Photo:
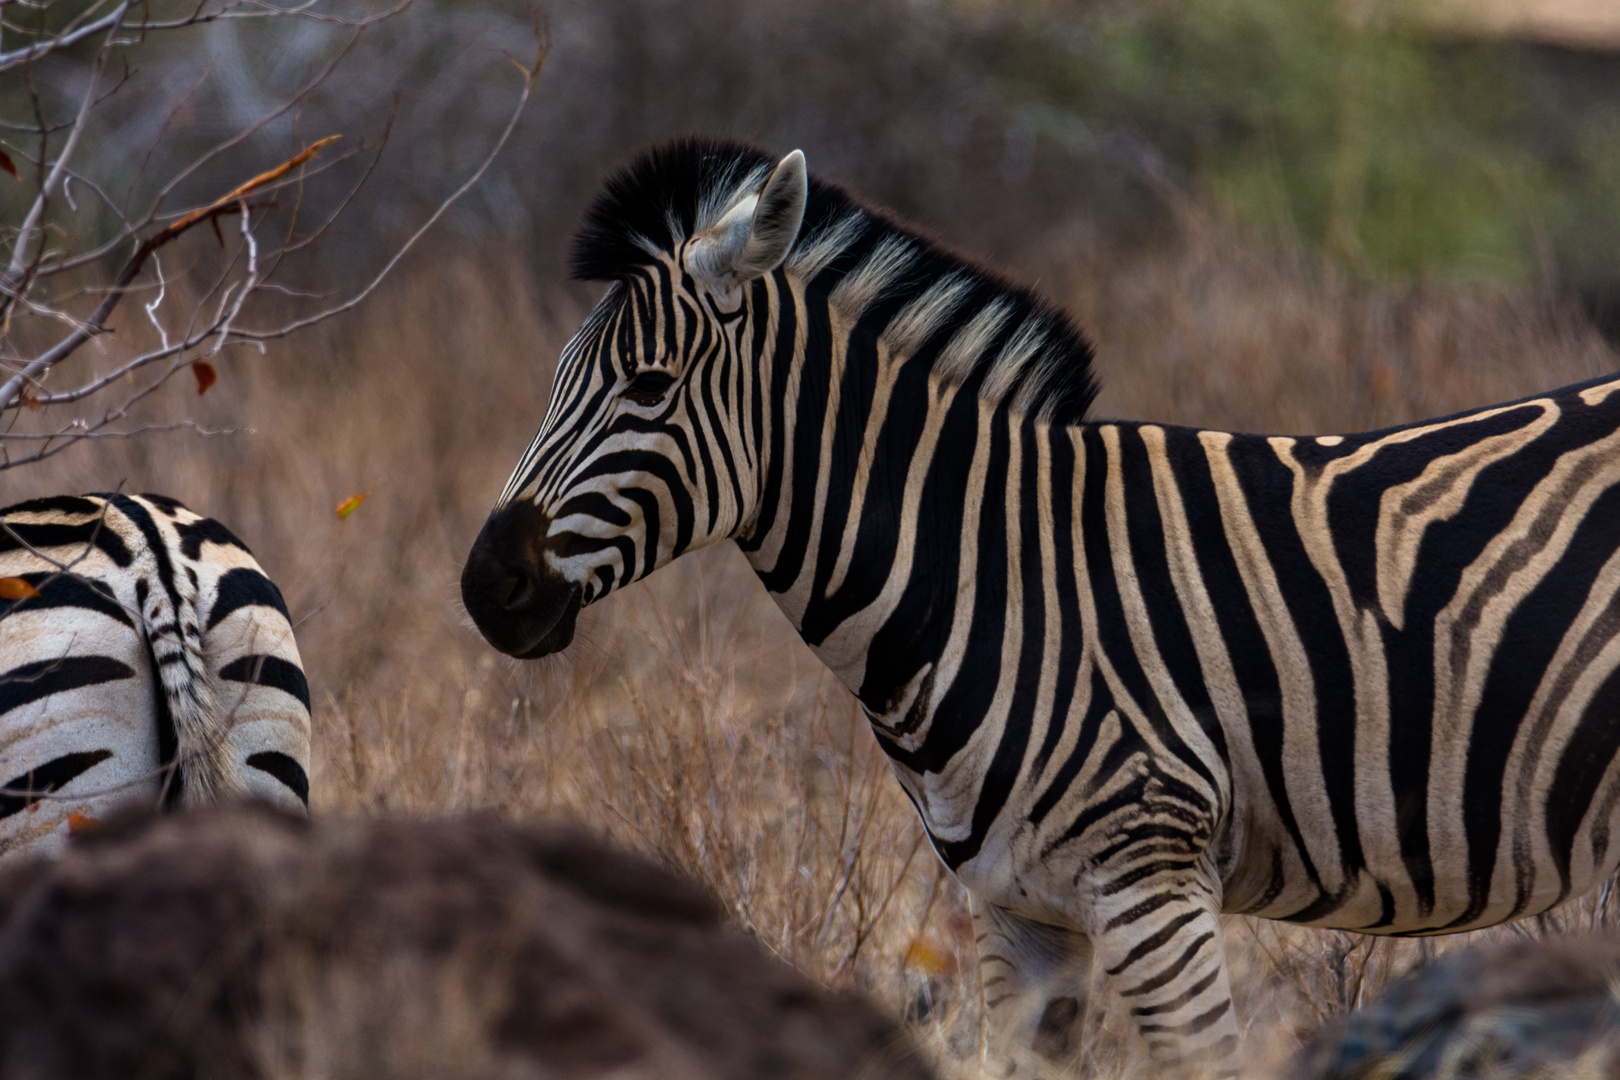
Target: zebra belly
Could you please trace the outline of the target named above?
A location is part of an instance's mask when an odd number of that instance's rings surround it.
[[[950,869],[977,901],[991,904],[1037,922],[1085,931],[1084,905],[1079,901],[1075,862],[1067,858],[1055,859],[1042,855],[1043,833],[1029,824],[1023,807],[1008,806],[991,824],[976,854]],[[939,846],[966,834],[971,827],[971,813],[977,801],[979,777],[969,768],[956,767],[939,774],[920,775],[891,760],[892,772],[911,799],[938,855],[949,864]]]
[[[1040,838],[1037,831],[1024,824],[1015,828],[998,823],[991,831],[980,853],[956,868],[957,877],[975,898],[1040,923],[1086,931],[1090,906],[1081,894],[1086,891],[1080,879],[1080,865],[1070,860],[1039,857]]]
[[[1537,914],[1589,891],[1620,869],[1620,757],[1598,764],[1601,774],[1592,799],[1572,806],[1548,776],[1536,781],[1529,767],[1519,791],[1509,782],[1502,801],[1498,841],[1487,859],[1454,861],[1452,872],[1430,873],[1430,895],[1424,896],[1405,862],[1396,858],[1374,859],[1349,875],[1321,882],[1309,878],[1293,845],[1279,837],[1250,838],[1241,861],[1226,881],[1226,910],[1320,927],[1373,933],[1431,935],[1478,929]],[[1430,821],[1433,839],[1468,832],[1462,822]],[[1572,826],[1548,826],[1561,814],[1579,823]],[[1556,765],[1548,760],[1540,769],[1553,774]],[[1433,818],[1442,818],[1438,808],[1431,809]]]

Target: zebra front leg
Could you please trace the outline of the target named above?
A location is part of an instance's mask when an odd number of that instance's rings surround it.
[[[1082,933],[1026,919],[1008,910],[975,899],[972,904],[985,1013],[985,1069],[991,1077],[1067,1075],[1079,1049],[1079,1038],[1088,1000],[1092,948],[1090,940]]]
[[[1099,964],[1127,1010],[1155,1062],[1168,1069],[1183,1069],[1200,1076],[1237,1076],[1238,1029],[1233,1007],[1218,908],[1218,890],[1153,887],[1150,879],[1110,896],[1094,936]]]

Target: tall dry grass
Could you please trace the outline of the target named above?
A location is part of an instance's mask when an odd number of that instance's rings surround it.
[[[523,274],[524,259],[495,253],[429,258],[348,321],[222,364],[220,382],[200,401],[176,381],[158,408],[239,432],[205,438],[187,433],[98,442],[3,480],[0,503],[60,490],[156,490],[174,495],[236,529],[283,588],[294,616],[314,698],[314,810],[438,814],[490,807],[512,815],[567,815],[702,878],[772,950],[830,985],[861,988],[910,1021],[946,1071],[971,1076],[979,1038],[978,999],[964,894],[939,868],[850,695],[820,669],[729,545],[691,556],[583,614],[576,644],[564,656],[523,664],[494,654],[464,617],[457,589],[462,559],[494,495],[540,420],[556,351],[581,315],[578,294],[544,289]],[[1103,414],[1261,430],[1316,432],[1380,426],[1518,396],[1615,368],[1616,358],[1566,310],[1538,296],[1430,285],[1369,292],[1295,258],[1257,252],[1215,228],[1196,227],[1177,249],[1117,262],[1080,263],[1049,291],[1076,311],[1098,342]],[[1355,1005],[1439,945],[1374,940],[1232,918],[1227,939],[1255,1074],[1277,1069],[1325,1016]],[[1104,1000],[1086,1044],[1095,1075],[1116,1075],[1129,1066],[1124,1012]],[[1545,930],[1612,919],[1607,894],[1541,922]],[[362,490],[371,495],[350,518],[338,520],[334,505]]]

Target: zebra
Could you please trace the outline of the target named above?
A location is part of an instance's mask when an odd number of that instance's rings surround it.
[[[39,498],[0,509],[0,577],[8,587],[0,601],[0,778],[0,859],[60,854],[70,835],[130,803],[187,808],[240,797],[254,797],[295,813],[307,813],[311,700],[284,599],[244,544],[222,525],[160,495],[95,494]]]
[[[562,353],[544,420],[473,544],[461,577],[465,607],[491,646],[522,658],[567,647],[580,609],[688,551],[731,538],[803,638],[858,699],[940,858],[971,893],[991,1041],[986,1060],[1006,1075],[1074,1061],[1092,979],[1107,980],[1156,1062],[1236,1074],[1240,1044],[1219,918],[1224,911],[1378,934],[1441,934],[1536,914],[1608,877],[1620,856],[1620,478],[1620,378],[1609,377],[1515,402],[1370,434],[1270,436],[1087,418],[1096,391],[1089,343],[1062,312],[807,174],[801,152],[775,160],[746,145],[691,139],[652,150],[607,182],[574,241],[574,273],[609,288]]]

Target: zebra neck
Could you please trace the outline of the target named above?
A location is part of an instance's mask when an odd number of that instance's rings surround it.
[[[1052,491],[1041,483],[1052,429],[980,394],[977,383],[942,378],[930,357],[896,354],[880,336],[834,308],[805,304],[804,348],[782,372],[774,401],[781,463],[771,462],[758,531],[741,545],[770,594],[807,642],[875,716],[907,711],[919,702],[923,682],[958,669],[969,648],[992,642],[999,663],[1001,626],[1022,624],[1023,583],[1017,576],[1016,553],[1025,536],[1035,544],[1038,515],[1054,513]]]

